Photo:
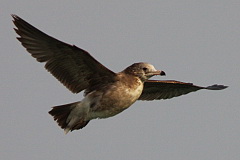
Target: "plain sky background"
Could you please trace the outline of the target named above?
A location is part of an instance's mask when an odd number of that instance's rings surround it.
[[[0,135],[0,160],[63,160],[67,159],[92,160],[150,160],[154,159],[163,160],[240,160],[240,71],[240,1],[235,0],[204,0],[200,1],[188,0],[161,0],[157,1],[127,0],[117,1],[113,0],[65,1],[67,0],[50,1],[44,0],[40,1],[24,0],[19,1],[3,0],[0,6],[1,27],[0,32],[1,60],[0,67],[1,77],[0,84],[1,88]],[[154,79],[165,79],[178,80],[204,86],[215,84],[229,85],[230,87],[222,91],[200,91],[183,96],[168,100],[154,101],[138,101],[127,110],[112,118],[91,121],[84,129],[72,132],[66,136],[48,113],[52,106],[78,101],[82,99],[82,94],[73,94],[69,91],[44,69],[43,64],[37,63],[15,38],[14,26],[10,14],[16,14],[46,33],[65,42],[76,45],[88,51],[104,65],[116,72],[120,71],[135,62],[149,62],[157,68],[166,71],[167,77],[154,77]]]

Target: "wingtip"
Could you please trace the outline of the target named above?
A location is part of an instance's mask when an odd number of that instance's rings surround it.
[[[19,18],[16,14],[11,14],[12,18],[15,20]]]
[[[17,28],[17,21],[21,20],[22,19],[15,14],[11,14],[11,15],[13,19],[12,21],[15,25]],[[19,29],[14,28],[15,31]]]
[[[217,84],[210,86],[206,87],[206,89],[213,90],[220,90],[228,88],[228,86],[222,85],[218,85]]]

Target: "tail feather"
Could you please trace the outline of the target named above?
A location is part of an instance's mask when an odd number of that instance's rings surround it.
[[[77,105],[80,102],[74,102],[76,103],[67,104],[59,106],[57,106],[53,107],[51,111],[49,111],[49,114],[53,116],[54,119],[62,129],[64,129],[66,135],[69,131],[77,130],[80,129],[84,127],[88,124],[89,121],[84,120],[84,117],[80,117],[82,116],[80,115],[77,117],[69,117],[70,114]]]
[[[70,115],[71,110],[71,106],[75,104],[76,103],[70,103],[72,104],[67,104],[59,106],[56,106],[52,108],[52,110],[48,112],[49,114],[53,116],[54,119],[62,129],[65,129],[67,126],[66,120],[67,120],[69,113]]]

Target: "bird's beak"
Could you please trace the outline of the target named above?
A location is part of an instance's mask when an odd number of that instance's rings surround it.
[[[166,75],[164,71],[159,70],[152,72],[153,75],[157,75],[164,76]]]

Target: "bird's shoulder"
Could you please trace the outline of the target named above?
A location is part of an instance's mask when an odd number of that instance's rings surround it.
[[[121,85],[126,87],[128,88],[132,88],[134,89],[138,87],[139,86],[143,86],[143,83],[140,78],[136,76],[131,74],[127,74],[124,72],[119,72],[118,74],[117,72],[116,81],[115,83],[118,85]]]

